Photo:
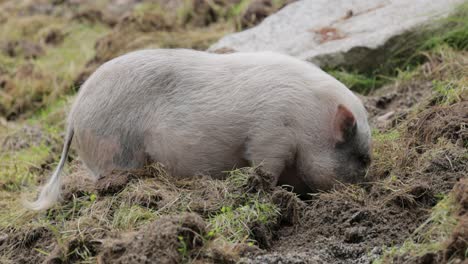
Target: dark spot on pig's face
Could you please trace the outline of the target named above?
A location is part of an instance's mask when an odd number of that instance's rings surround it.
[[[365,181],[365,176],[368,168],[371,162],[371,154],[370,137],[369,133],[361,132],[356,126],[356,130],[343,142],[336,144],[334,154],[334,158],[336,161],[335,169],[336,180],[347,183],[359,183]]]

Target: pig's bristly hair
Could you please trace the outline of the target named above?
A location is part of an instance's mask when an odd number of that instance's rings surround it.
[[[31,202],[23,199],[24,206],[32,210],[44,210],[50,208],[60,197],[60,193],[61,183],[60,174],[62,170],[67,159],[69,150],[72,140],[74,134],[74,130],[70,127],[67,132],[63,149],[59,163],[57,167],[52,175],[48,181],[46,185],[43,186],[38,197],[36,201]]]

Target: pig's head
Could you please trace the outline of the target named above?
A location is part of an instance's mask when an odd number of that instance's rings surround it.
[[[353,110],[359,115],[354,114],[350,109],[340,103],[330,114],[331,114],[327,119],[329,123],[328,132],[324,135],[324,139],[316,141],[318,147],[302,152],[306,154],[299,160],[298,160],[302,178],[311,190],[324,190],[329,189],[339,182],[346,183],[357,183],[364,182],[367,170],[371,161],[371,139],[370,130],[367,119],[367,115],[362,105]]]

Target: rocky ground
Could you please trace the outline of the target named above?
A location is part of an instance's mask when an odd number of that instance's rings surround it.
[[[232,171],[224,181],[202,177],[194,179],[176,179],[167,175],[159,164],[137,171],[116,171],[95,183],[90,180],[77,155],[72,152],[66,171],[63,200],[52,209],[39,213],[28,211],[21,206],[21,196],[31,199],[34,187],[45,181],[58,160],[64,135],[64,121],[69,105],[80,85],[100,64],[123,53],[139,48],[191,48],[204,50],[226,34],[251,27],[292,1],[239,0],[183,1],[62,0],[16,1],[0,1],[0,263],[323,263],[462,263],[467,258],[468,223],[467,219],[468,125],[468,9],[462,5],[443,32],[424,40],[412,51],[414,55],[385,75],[339,68],[327,69],[350,87],[358,91],[368,110],[373,130],[374,160],[367,176],[368,182],[360,185],[342,185],[329,192],[317,193],[300,200],[285,187],[269,186],[269,176],[259,168],[248,168]],[[227,49],[216,52],[234,52]]]

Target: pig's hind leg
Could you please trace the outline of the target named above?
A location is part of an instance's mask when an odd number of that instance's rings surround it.
[[[127,138],[119,136],[97,136],[89,131],[87,131],[77,136],[77,153],[96,180],[115,170],[126,170],[140,168],[144,166],[147,159],[142,146],[142,142],[131,137]]]

